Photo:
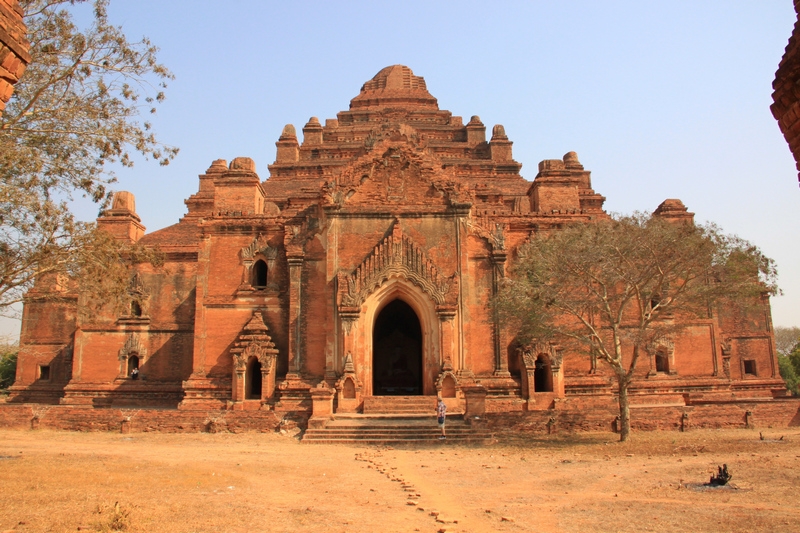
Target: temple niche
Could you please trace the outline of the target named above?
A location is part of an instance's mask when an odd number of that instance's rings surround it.
[[[312,116],[300,131],[288,124],[279,134],[275,159],[261,179],[251,158],[215,159],[199,178],[198,191],[186,200],[187,213],[174,225],[147,234],[130,193],[120,192],[97,224],[118,239],[162,250],[165,266],[138,264],[133,269],[125,313],[82,320],[80,279],[63,286],[43,278],[26,298],[18,372],[10,401],[97,406],[155,405],[183,409],[273,410],[325,419],[340,413],[404,412],[441,394],[452,413],[501,413],[571,409],[583,412],[613,403],[615,384],[610,371],[590,355],[543,342],[519,346],[514,333],[493,317],[488,305],[522,244],[539,234],[575,222],[592,223],[608,216],[603,209],[605,198],[593,189],[591,175],[574,152],[540,162],[533,182],[524,179],[503,125],[487,128],[477,115],[466,121],[440,108],[424,81],[407,67],[394,64],[364,84],[348,109],[323,122]],[[683,405],[746,399],[763,402],[786,393],[777,371],[767,301],[759,313],[744,319],[714,313],[707,319],[684,323],[669,342],[654,347],[631,391],[633,405]],[[679,200],[669,199],[654,214],[689,221],[694,217]]]

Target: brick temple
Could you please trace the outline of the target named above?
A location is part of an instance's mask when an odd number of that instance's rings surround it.
[[[609,369],[585,353],[566,353],[551,343],[518,347],[514,334],[493,318],[488,306],[519,246],[538,234],[572,222],[604,219],[604,197],[593,190],[590,174],[574,153],[540,162],[533,182],[523,178],[502,124],[488,130],[477,115],[466,121],[440,108],[423,80],[404,65],[383,68],[335,119],[310,118],[299,133],[288,124],[277,139],[276,157],[262,181],[251,158],[216,159],[200,177],[198,191],[185,201],[188,211],[175,225],[146,234],[131,193],[120,192],[96,223],[119,239],[160,248],[167,261],[162,268],[138,264],[132,272],[124,311],[81,319],[82,296],[74,283],[44,278],[26,295],[18,370],[10,401],[98,407],[158,406],[192,410],[263,410],[301,413],[323,421],[339,413],[393,412],[441,393],[453,412],[510,413],[562,410],[584,413],[615,405],[614,381]],[[685,323],[682,332],[639,365],[641,376],[630,389],[634,406],[728,405],[738,402],[765,403],[787,394],[777,369],[769,307],[766,301],[760,312],[746,320],[716,316]],[[679,200],[669,199],[656,208],[656,215],[689,221],[694,217]]]

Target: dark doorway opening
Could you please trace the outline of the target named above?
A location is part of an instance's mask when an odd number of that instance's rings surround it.
[[[138,372],[139,366],[139,357],[136,355],[129,355],[127,363],[127,375],[133,379],[137,379],[139,371]],[[133,371],[136,370],[136,372]]]
[[[263,260],[259,260],[255,262],[254,269],[254,278],[253,283],[254,287],[259,288],[263,288],[267,286],[267,276],[268,272],[267,265]]]
[[[552,375],[551,367],[549,359],[546,355],[541,354],[536,358],[534,373],[534,388],[535,392],[553,392]]]
[[[251,357],[248,362],[246,372],[246,388],[245,395],[246,399],[261,399],[262,385],[261,364],[256,357]]]
[[[669,360],[667,354],[663,351],[659,350],[656,354],[655,358],[656,366],[656,372],[660,372],[669,373]]]
[[[402,300],[394,300],[381,311],[376,320],[373,332],[373,395],[422,395],[422,334],[419,320],[413,309]]]

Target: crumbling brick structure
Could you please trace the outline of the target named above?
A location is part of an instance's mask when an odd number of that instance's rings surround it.
[[[4,110],[13,92],[14,85],[18,82],[31,60],[29,52],[30,46],[26,34],[26,28],[23,22],[23,12],[17,0],[0,0],[0,113]]]
[[[607,411],[614,401],[614,381],[608,370],[585,353],[565,353],[549,343],[516,348],[513,333],[496,320],[488,305],[518,247],[538,234],[575,221],[591,222],[605,218],[604,197],[593,190],[590,174],[572,151],[560,159],[542,161],[532,183],[523,178],[502,125],[493,126],[490,136],[477,115],[466,122],[439,107],[423,80],[404,65],[383,68],[335,119],[307,121],[300,139],[293,125],[287,125],[278,138],[276,159],[262,182],[251,159],[215,160],[199,178],[199,190],[185,201],[189,212],[175,225],[146,234],[130,193],[119,193],[97,224],[119,239],[161,248],[167,262],[161,269],[139,264],[132,273],[124,312],[79,320],[80,290],[52,279],[42,279],[26,298],[18,372],[11,401],[123,407],[161,405],[190,409],[266,409],[312,413],[322,419],[342,412],[401,411],[409,397],[442,395],[453,411],[511,413],[564,409],[587,412],[594,407]],[[768,402],[787,393],[778,374],[767,302],[758,314],[746,318],[715,317],[685,323],[681,333],[646,360],[631,393],[635,406],[680,406],[741,401]],[[656,214],[690,221],[693,216],[679,200],[666,200]]]
[[[778,122],[780,129],[787,141],[797,164],[798,171],[800,171],[800,46],[800,7],[800,0],[794,0],[794,6],[798,17],[776,74],[776,78],[773,82],[773,92],[772,97],[774,102],[771,108],[772,114]],[[800,180],[800,172],[797,176]]]

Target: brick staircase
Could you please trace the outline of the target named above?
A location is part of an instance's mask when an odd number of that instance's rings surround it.
[[[338,415],[323,428],[306,430],[301,442],[317,444],[363,444],[376,445],[380,444],[409,445],[452,443],[489,444],[493,442],[492,434],[486,429],[473,427],[466,423],[461,416],[448,417],[446,427],[447,440],[439,440],[440,432],[434,416],[430,414],[424,416],[402,415]]]
[[[486,429],[472,426],[464,421],[462,411],[449,407],[446,427],[447,439],[441,441],[439,437],[441,433],[436,422],[435,414],[436,398],[431,396],[374,396],[364,398],[363,414],[338,414],[323,428],[311,428],[306,431],[302,440],[306,443],[394,444],[405,444],[412,445],[456,442],[461,443],[490,444],[493,440],[492,434]]]
[[[433,417],[435,412],[436,404],[436,397],[428,396],[373,396],[364,398],[363,407],[363,413],[366,415],[392,414],[403,415],[412,415]]]

